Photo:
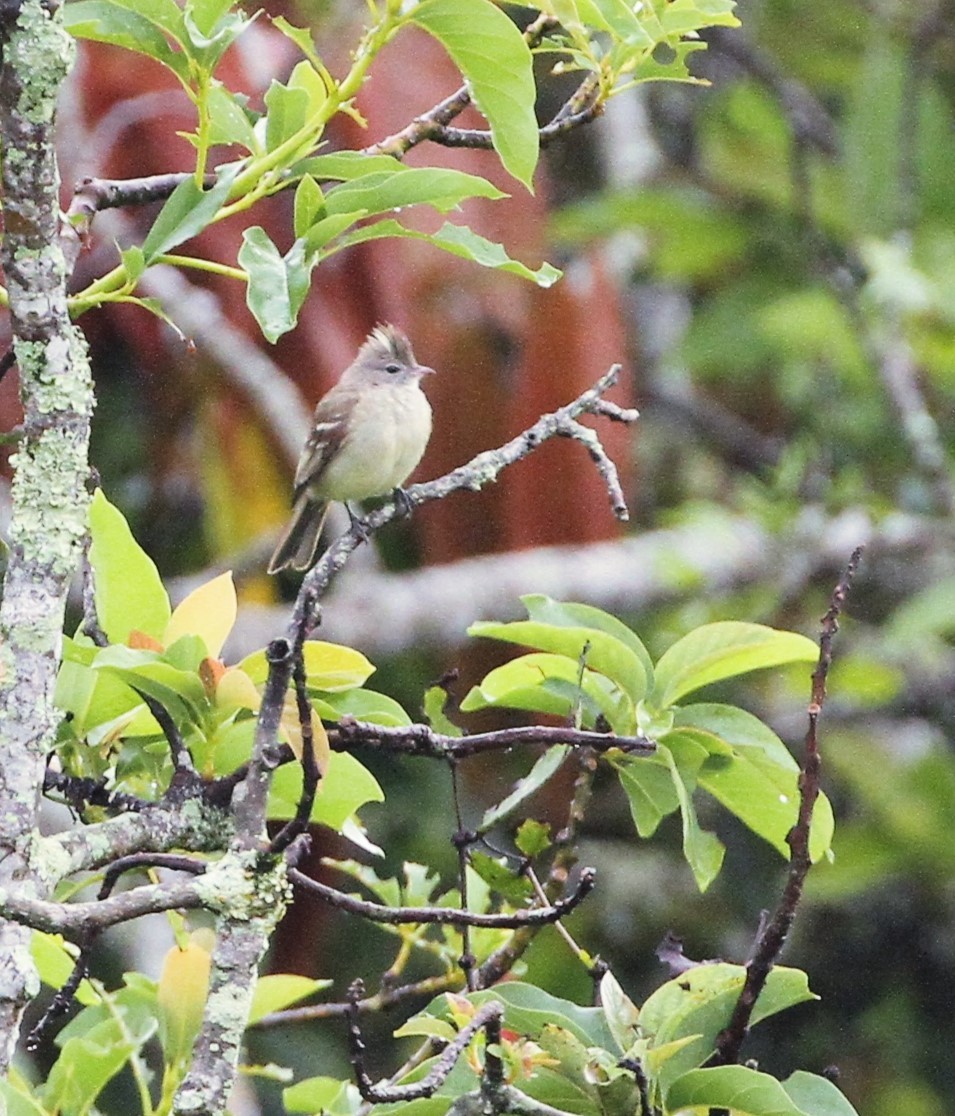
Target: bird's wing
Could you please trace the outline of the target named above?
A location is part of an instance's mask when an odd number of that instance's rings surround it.
[[[348,420],[355,401],[352,393],[333,390],[320,400],[315,410],[312,430],[300,456],[294,480],[294,499],[298,498],[305,489],[318,481],[330,462],[343,446],[348,434]]]

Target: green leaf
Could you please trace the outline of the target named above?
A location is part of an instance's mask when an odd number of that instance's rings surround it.
[[[357,1087],[349,1082],[322,1076],[300,1080],[282,1091],[282,1099],[285,1111],[295,1113],[299,1112],[311,1114],[320,1112],[329,1116],[350,1116],[358,1110],[361,1100]]]
[[[557,772],[571,750],[569,745],[558,745],[547,749],[536,761],[528,775],[518,781],[513,791],[500,802],[486,811],[478,828],[478,832],[483,834],[510,817]]]
[[[490,672],[463,700],[460,707],[463,713],[493,706],[530,710],[567,716],[580,707],[584,725],[594,729],[598,716],[605,717],[615,732],[622,734],[631,733],[634,722],[634,710],[626,695],[604,676],[585,669],[582,676],[577,663],[566,656],[538,653],[519,657]]]
[[[233,182],[242,168],[242,162],[235,162],[217,167],[217,180],[214,186],[206,190],[200,188],[192,177],[185,180],[176,188],[167,200],[142,245],[143,254],[147,265],[157,257],[197,235],[209,225],[227,200]]]
[[[307,91],[302,88],[283,85],[273,79],[264,97],[267,113],[265,141],[267,151],[273,151],[294,135],[302,130],[305,125],[309,112],[310,99]]]
[[[48,1109],[37,1098],[29,1081],[15,1066],[11,1066],[5,1078],[0,1080],[0,1107],[5,1106],[6,1116],[50,1116]]]
[[[539,154],[539,134],[534,108],[536,91],[530,51],[515,23],[489,0],[424,0],[411,11],[409,18],[440,41],[464,76],[474,102],[488,121],[494,146],[508,172],[530,189]]]
[[[528,818],[521,823],[514,837],[515,845],[526,857],[534,858],[551,846],[550,833],[550,827],[544,823]]]
[[[68,951],[62,936],[49,934],[34,929],[31,936],[31,954],[41,980],[46,984],[57,989],[64,985],[74,969],[76,957]],[[74,994],[77,1001],[85,1006],[99,1003],[101,998],[87,979],[83,979]]]
[[[814,1116],[858,1116],[854,1107],[832,1082],[822,1077],[802,1071],[798,1071],[782,1082],[782,1087],[795,1104],[803,1111]]]
[[[112,643],[127,641],[131,630],[141,631],[158,640],[162,638],[171,613],[169,600],[154,563],[135,541],[121,512],[108,501],[102,490],[98,489],[92,499],[90,511],[90,529],[91,533],[90,562],[94,576],[95,601],[99,623]]]
[[[382,154],[374,155],[365,155],[361,151],[344,150],[311,157],[292,167],[292,174],[308,174],[319,180],[341,180],[345,181],[378,173],[406,171],[410,169],[394,157]]]
[[[797,819],[799,801],[798,765],[772,730],[743,710],[717,704],[700,704],[680,708],[676,711],[674,732],[660,739],[672,749],[675,741],[691,739],[709,754],[698,771],[698,785],[712,795],[755,833],[770,843],[787,859],[791,856],[786,837]],[[823,856],[831,845],[834,824],[831,803],[821,794],[815,804],[810,843],[813,861]]]
[[[702,626],[692,631],[672,645],[657,663],[655,685],[652,698],[657,708],[667,708],[684,696],[711,683],[752,671],[793,662],[815,662],[819,654],[817,644],[800,634],[777,630],[763,625],[734,621],[723,621]]]
[[[271,1013],[283,1010],[291,1005],[331,986],[334,982],[327,979],[314,979],[295,974],[281,973],[259,977],[256,982],[248,1019],[248,1025],[252,1025]]]
[[[640,22],[632,7],[623,0],[577,0],[577,7],[581,19],[590,26],[598,30],[612,33],[615,38],[632,46],[637,47],[652,48],[656,42]]]
[[[634,1003],[625,993],[609,969],[600,980],[600,1003],[606,1016],[608,1024],[620,1052],[624,1053],[629,1050],[638,1036],[639,1011]]]
[[[679,762],[677,754],[658,742],[657,754],[668,764],[681,811],[683,831],[683,849],[685,858],[692,869],[699,891],[704,892],[719,872],[726,849],[715,835],[700,828],[692,798],[695,781],[695,772],[692,764],[688,766]]]
[[[462,729],[447,717],[445,709],[449,702],[448,692],[441,685],[432,685],[425,692],[423,702],[423,709],[425,718],[432,728],[437,732],[447,736],[459,737],[464,734]]]
[[[417,204],[427,204],[443,213],[458,206],[464,200],[476,197],[499,199],[507,196],[484,178],[458,171],[444,168],[403,168],[397,172],[387,171],[370,173],[345,181],[329,190],[326,199],[329,214],[351,213],[360,210],[372,215]]]
[[[606,676],[614,682],[635,702],[643,698],[647,688],[647,676],[642,662],[632,649],[616,637],[596,628],[557,626],[550,623],[529,620],[508,623],[478,622],[468,627],[468,634],[477,637],[492,638],[565,656],[576,665],[583,661],[588,669]]]
[[[526,609],[530,620],[562,627],[581,627],[603,631],[628,646],[642,663],[646,675],[648,687],[652,686],[654,674],[653,665],[648,651],[636,633],[629,628],[614,616],[594,606],[557,601],[543,594],[528,594],[520,598]]]
[[[678,809],[680,804],[667,762],[656,756],[624,756],[610,761],[617,772],[622,787],[627,797],[634,823],[640,837],[649,838],[654,834],[661,820]]]
[[[213,146],[224,145],[238,145],[253,153],[258,153],[261,148],[251,119],[245,107],[243,95],[232,92],[218,81],[213,79],[208,90],[206,104],[210,122],[209,144]]]
[[[144,693],[160,703],[178,724],[190,723],[200,726],[208,704],[202,682],[195,673],[181,670],[162,660],[153,652],[133,650],[121,645],[115,645],[102,649],[93,664],[94,671],[104,672],[119,679],[138,692]]]
[[[505,1006],[504,1026],[534,1040],[547,1028],[560,1027],[570,1032],[585,1045],[613,1049],[615,1044],[602,1008],[586,1008],[556,996],[533,985],[519,981],[508,981],[484,991],[468,994],[466,998],[477,1007],[490,1000],[501,1002]],[[425,1010],[427,1014],[448,1019],[450,1012],[446,997],[442,995],[431,1002]]]
[[[144,11],[132,9],[113,0],[74,0],[63,8],[63,17],[66,28],[77,38],[113,44],[149,57],[169,68],[185,85],[189,82],[189,61],[184,53],[174,50],[158,24],[159,20],[176,27],[176,35],[186,36],[181,14],[175,2],[143,5]]]
[[[735,0],[670,0],[660,11],[660,23],[666,36],[683,35],[713,26],[725,26],[736,27],[740,25],[740,20],[732,13],[736,5]]]
[[[707,1116],[713,1109],[722,1108],[732,1112],[733,1116],[809,1116],[805,1110],[796,1106],[775,1078],[745,1066],[736,1065],[693,1070],[676,1080],[665,1096],[667,1111],[678,1112],[683,1116]]]
[[[265,231],[258,225],[243,231],[243,243],[238,252],[238,262],[248,275],[246,301],[266,339],[272,343],[296,326],[299,311],[309,290],[311,272],[316,262],[315,256],[306,256],[304,241],[301,237],[295,241],[287,254],[283,257]]]
[[[308,640],[303,645],[302,651],[307,684],[310,689],[328,692],[341,692],[360,686],[375,670],[374,665],[360,652],[347,646],[319,640]],[[268,666],[264,650],[259,650],[248,655],[239,665],[256,685],[263,685],[267,680]]]
[[[675,1080],[706,1061],[714,1051],[717,1036],[728,1023],[745,980],[746,970],[741,966],[718,963],[693,967],[661,986],[643,1004],[640,1016],[641,1029],[652,1038],[653,1049],[692,1036],[692,1041],[676,1051],[660,1068],[659,1085],[664,1093]],[[809,990],[806,973],[778,965],[771,972],[754,1008],[752,1019],[753,1025],[796,1004],[817,999]]]
[[[361,807],[370,802],[384,802],[384,795],[376,779],[357,759],[346,753],[333,752],[330,757],[328,772],[321,781],[310,820],[340,832],[347,821],[353,818]],[[302,790],[302,770],[300,764],[286,764],[275,772],[270,791],[268,813],[269,819],[286,819],[294,817]]]
[[[474,852],[471,856],[470,866],[488,886],[512,905],[523,905],[533,894],[533,887],[528,879],[514,871],[504,858],[493,858],[486,853]]]
[[[337,694],[324,693],[313,699],[313,703],[322,720],[337,721],[347,714],[358,720],[389,727],[406,727],[413,721],[399,703],[389,696],[364,688],[360,688]]]
[[[503,247],[482,237],[465,227],[446,223],[435,233],[431,234],[408,228],[389,218],[358,229],[343,238],[334,245],[333,251],[337,252],[345,248],[372,240],[391,237],[415,239],[425,241],[444,251],[486,267],[500,270],[534,282],[542,288],[548,288],[561,277],[562,272],[546,263],[534,270],[508,257]]]
[[[296,237],[303,237],[317,220],[325,214],[325,199],[322,191],[313,177],[306,174],[301,179],[295,192],[293,228]]]

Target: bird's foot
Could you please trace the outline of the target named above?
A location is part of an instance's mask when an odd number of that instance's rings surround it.
[[[415,506],[405,489],[399,486],[394,489],[393,498],[396,508],[399,514],[405,516],[410,516]]]
[[[361,542],[367,543],[369,539],[369,535],[364,520],[356,515],[348,503],[344,505],[349,516],[351,531],[356,535]]]

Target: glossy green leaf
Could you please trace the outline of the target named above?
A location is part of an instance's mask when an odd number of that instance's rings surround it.
[[[100,651],[93,664],[93,671],[106,673],[123,681],[126,685],[159,701],[178,723],[190,722],[200,724],[207,702],[204,687],[197,674],[179,669],[164,661],[154,652],[134,650],[121,645],[113,645]]]
[[[775,1078],[748,1067],[735,1065],[692,1070],[674,1082],[667,1094],[667,1111],[677,1116],[707,1116],[715,1109],[725,1109],[735,1116],[815,1116],[798,1107]]]
[[[559,626],[546,622],[530,620],[507,623],[477,622],[467,629],[471,636],[497,639],[546,652],[565,656],[576,664],[584,662],[586,667],[611,679],[635,702],[643,698],[647,688],[647,676],[642,661],[634,651],[617,637],[595,628]]]
[[[659,757],[623,756],[611,761],[618,775],[622,787],[627,797],[632,817],[638,833],[642,838],[652,837],[661,820],[679,808],[679,802],[668,765]]]
[[[148,265],[158,256],[169,251],[195,236],[208,227],[227,200],[233,183],[242,167],[241,163],[232,163],[218,167],[216,184],[208,189],[201,189],[191,177],[181,182],[166,201],[142,245],[143,255]]]
[[[91,534],[90,561],[94,576],[95,601],[99,623],[112,643],[127,641],[131,630],[141,631],[158,640],[162,637],[170,616],[169,599],[154,563],[135,541],[121,512],[108,501],[99,488],[92,498],[90,510],[90,528]]]
[[[500,802],[486,811],[477,830],[481,833],[486,833],[492,828],[516,813],[530,797],[536,793],[560,768],[570,751],[569,745],[558,745],[547,749],[536,761],[528,775],[518,781],[513,791]]]
[[[245,108],[243,95],[234,93],[219,82],[214,80],[210,83],[206,102],[210,125],[209,144],[219,146],[238,145],[253,153],[257,153],[261,147],[256,135],[253,123]]]
[[[348,753],[332,752],[328,772],[321,782],[310,819],[338,831],[367,803],[384,801],[384,795],[376,779],[360,762]],[[302,772],[300,764],[287,764],[276,771],[271,785],[267,816],[272,819],[287,819],[294,816],[302,792]]]
[[[252,1025],[271,1013],[282,1010],[331,986],[333,981],[325,979],[314,979],[295,974],[280,973],[259,977],[255,985],[252,1002],[249,1012],[248,1024]]]
[[[360,652],[347,646],[319,640],[309,640],[304,643],[302,651],[307,684],[310,689],[329,692],[341,692],[360,686],[375,670],[374,665]],[[267,681],[268,667],[264,651],[260,650],[250,654],[238,664],[256,685],[263,685]]]
[[[811,1116],[858,1116],[856,1110],[834,1083],[820,1076],[802,1071],[796,1071],[781,1083],[786,1093],[799,1108]]]
[[[559,601],[542,594],[528,594],[520,598],[527,611],[530,620],[562,627],[581,627],[605,632],[630,648],[643,665],[649,688],[652,684],[654,674],[652,660],[645,646],[636,633],[614,616],[594,606]]]
[[[31,954],[41,980],[50,987],[58,989],[64,985],[74,969],[76,955],[68,951],[62,937],[34,930],[31,935]],[[101,998],[87,979],[83,979],[74,994],[76,1000],[84,1006],[99,1003]]]
[[[530,50],[516,26],[508,16],[488,0],[424,0],[411,10],[409,18],[440,41],[462,73],[475,103],[489,123],[493,142],[505,169],[530,189],[539,154],[539,134],[534,108],[536,91]]]
[[[788,860],[790,852],[786,837],[797,819],[799,798],[798,785],[798,765],[773,731],[745,711],[729,706],[699,703],[676,710],[673,733],[663,737],[661,741],[672,748],[674,740],[691,738],[709,754],[698,770],[698,786],[712,795],[754,832],[769,842]],[[815,804],[810,844],[813,861],[823,856],[831,845],[834,824],[831,803],[821,794]]]
[[[481,852],[472,852],[470,860],[471,868],[488,886],[494,892],[513,905],[523,905],[533,894],[533,888],[526,876],[520,875],[512,868],[504,858],[495,858]]]
[[[440,249],[483,266],[500,270],[534,282],[542,288],[548,288],[561,277],[562,272],[546,263],[534,270],[521,263],[510,258],[502,246],[486,239],[463,226],[446,223],[435,233],[431,234],[408,228],[389,218],[358,229],[344,237],[333,246],[336,252],[353,245],[377,239],[393,237],[415,239],[425,241]]]
[[[660,987],[642,1005],[640,1019],[641,1028],[651,1037],[654,1048],[692,1036],[693,1040],[668,1058],[660,1070],[660,1086],[664,1091],[683,1074],[704,1063],[714,1051],[717,1036],[727,1024],[745,980],[745,968],[741,966],[720,963],[700,965],[689,969]],[[778,965],[770,974],[753,1011],[753,1025],[794,1005],[818,998],[809,991],[806,973]]]
[[[293,166],[292,174],[308,174],[319,180],[340,180],[345,181],[378,173],[395,172],[411,169],[394,157],[381,154],[369,155],[353,150],[344,150],[336,152],[313,156]]]
[[[329,214],[351,213],[360,210],[373,215],[418,204],[426,204],[443,213],[455,208],[464,200],[476,197],[499,199],[507,196],[484,178],[447,168],[405,168],[398,172],[373,172],[343,182],[327,191],[326,202]]]
[[[306,258],[303,239],[297,239],[284,258],[261,226],[254,226],[243,231],[243,242],[238,253],[238,262],[248,275],[246,301],[264,336],[271,344],[294,327],[309,287],[311,272],[316,262],[314,258]]]
[[[408,714],[399,703],[389,696],[364,688],[358,688],[335,694],[324,692],[313,698],[313,703],[323,720],[338,721],[345,715],[353,716],[357,720],[389,727],[408,726],[413,722]]]
[[[493,706],[523,709],[568,716],[579,707],[586,727],[594,728],[599,715],[605,717],[614,731],[622,735],[632,732],[634,721],[633,707],[626,695],[604,676],[586,669],[581,674],[578,664],[572,659],[562,655],[538,653],[519,657],[492,671],[467,694],[460,707],[463,713]]]
[[[267,119],[265,137],[266,149],[271,152],[304,128],[308,116],[310,100],[306,89],[286,86],[273,79],[264,97],[267,113]]]
[[[306,173],[301,179],[295,191],[293,229],[296,237],[303,237],[311,227],[326,213],[324,195],[314,178]]]
[[[184,39],[185,30],[180,11],[175,3],[153,3],[135,8],[110,0],[75,0],[64,7],[63,17],[66,28],[77,38],[109,43],[149,57],[166,66],[186,84],[189,78],[189,66],[187,57],[183,52],[175,50],[159,25],[160,20]]]
[[[673,644],[657,663],[653,701],[657,707],[664,708],[676,702],[685,695],[712,683],[751,671],[794,662],[815,662],[818,657],[818,647],[814,642],[797,633],[782,631],[761,625],[735,621],[722,621],[697,628]]]
[[[700,892],[705,891],[719,872],[726,849],[713,833],[702,829],[699,824],[692,798],[695,781],[695,763],[680,763],[682,757],[659,742],[657,754],[668,765],[680,807],[683,832],[683,848],[684,856],[692,870]]]

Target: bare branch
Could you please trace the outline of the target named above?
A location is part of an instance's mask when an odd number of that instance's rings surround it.
[[[717,1038],[715,1061],[721,1064],[735,1063],[748,1030],[753,1009],[782,950],[794,920],[806,877],[811,867],[810,834],[813,809],[820,790],[821,759],[818,747],[817,726],[826,695],[826,683],[832,659],[832,644],[839,627],[839,622],[863,549],[857,548],[852,555],[844,573],[833,592],[827,612],[822,621],[819,658],[812,677],[812,692],[808,712],[808,726],[798,786],[800,797],[797,821],[787,837],[791,852],[787,880],[781,899],[773,916],[762,928],[746,967],[746,977],[729,1023]]]
[[[364,1100],[376,1103],[405,1103],[413,1100],[432,1096],[448,1077],[459,1059],[478,1031],[495,1019],[499,1025],[504,1011],[502,1004],[492,1001],[479,1007],[474,1015],[450,1043],[427,1075],[419,1081],[406,1085],[375,1085],[364,1069],[364,1044],[358,1024],[356,1004],[363,995],[364,987],[361,981],[355,981],[349,991],[353,1001],[353,1009],[350,1014],[348,1031],[350,1056],[358,1088]]]
[[[289,873],[290,880],[309,894],[341,909],[373,921],[396,925],[412,923],[514,929],[527,926],[540,926],[554,923],[578,906],[594,887],[597,876],[592,869],[583,869],[576,887],[570,895],[550,906],[522,909],[506,914],[483,914],[452,908],[430,907],[389,907],[344,893],[310,878],[293,868]]]
[[[339,721],[337,731],[330,732],[330,742],[335,750],[350,750],[353,745],[369,746],[386,752],[433,758],[463,758],[492,751],[510,749],[519,745],[568,745],[578,748],[590,748],[601,753],[616,749],[632,754],[654,754],[656,743],[644,737],[624,737],[570,728],[535,725],[522,726],[459,737],[444,736],[424,724],[396,727],[360,722],[346,715]]]

